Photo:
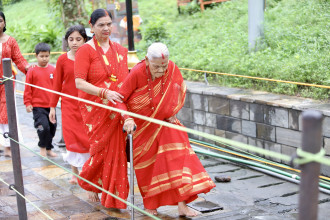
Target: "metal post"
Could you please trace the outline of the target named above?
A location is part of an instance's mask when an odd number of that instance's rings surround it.
[[[128,50],[130,51],[134,51],[134,39],[133,26],[132,9],[132,0],[126,0],[126,9],[127,21],[127,25],[128,43]]]
[[[132,134],[128,134],[130,150],[130,204],[131,202],[134,206],[134,174],[133,151],[133,138]],[[134,208],[131,208],[131,220],[134,220]]]
[[[263,26],[264,20],[264,13],[265,1],[263,0],[249,0],[248,3],[248,31],[249,47],[250,51],[253,51],[258,49],[258,40],[262,40],[264,37],[264,30]]]
[[[132,0],[126,0],[126,8],[127,26],[128,45],[128,60],[127,58],[128,69],[131,70],[139,61],[139,60],[136,53],[134,45],[134,38],[133,25],[132,4]]]
[[[311,162],[301,166],[301,181],[300,185],[299,206],[299,220],[312,220],[317,219],[318,204],[318,184],[320,172],[320,164],[316,162]],[[320,150],[322,141],[322,120],[323,118],[321,113],[313,110],[309,110],[302,113],[302,124],[303,128],[302,133],[302,150],[306,152],[317,154]]]
[[[16,113],[15,102],[13,82],[10,80],[5,81],[5,87],[6,101],[8,118],[9,130],[9,135],[13,140],[18,140],[18,135],[17,124]],[[12,157],[13,171],[14,171],[15,189],[24,195],[24,189],[22,172],[20,154],[19,144],[11,140],[10,141]],[[27,220],[27,215],[26,204],[25,199],[17,194],[16,196],[17,200],[18,212],[20,220]],[[11,59],[7,58],[2,59],[3,65],[3,72],[5,77],[11,77],[12,75]]]

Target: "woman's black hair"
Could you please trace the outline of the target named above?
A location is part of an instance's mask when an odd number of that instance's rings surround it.
[[[7,31],[6,30],[6,21],[4,13],[1,11],[0,10],[0,15],[3,19],[5,23],[5,27],[3,28],[3,32]]]
[[[85,29],[82,25],[74,25],[69,28],[68,29],[65,35],[65,40],[68,41],[69,36],[74,32],[76,31],[82,36],[86,43],[87,39],[87,35]]]
[[[105,16],[109,16],[112,20],[112,16],[110,12],[110,11],[103,9],[96,9],[96,11],[95,9],[91,15],[89,23],[93,25],[94,26],[98,19]]]

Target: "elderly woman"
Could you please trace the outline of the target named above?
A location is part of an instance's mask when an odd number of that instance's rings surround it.
[[[97,9],[92,14],[89,23],[90,23],[91,31],[94,35],[92,39],[78,49],[75,58],[75,62],[74,69],[76,86],[79,90],[77,95],[81,98],[111,106],[114,106],[121,101],[122,96],[117,92],[128,73],[127,62],[127,49],[114,42],[110,41],[109,37],[111,33],[112,18],[110,12],[103,9]],[[84,178],[120,197],[126,200],[128,193],[127,162],[125,148],[125,138],[123,132],[118,128],[121,118],[120,114],[105,109],[81,102],[79,104],[82,116],[89,140],[90,148],[90,157],[84,165],[80,174]],[[126,208],[126,204],[122,203],[106,193],[102,193],[101,204],[108,208]],[[93,201],[99,201],[97,193],[102,192],[84,181],[78,180],[79,185],[86,190],[91,192],[88,197]]]
[[[6,21],[4,13],[0,11],[0,83],[3,76],[3,69],[1,60],[4,58],[11,58],[18,68],[21,71],[25,74],[30,66],[27,61],[23,58],[18,45],[15,39],[9,35],[5,34],[6,28]],[[5,92],[5,86],[0,84],[0,133],[4,133],[9,131],[8,125],[7,110]],[[9,139],[5,139],[2,137],[0,137],[0,145],[4,146],[5,150],[5,157],[11,157],[11,153]]]
[[[157,215],[157,208],[166,205],[178,205],[178,210],[180,215],[191,217],[196,216],[198,213],[188,208],[186,204],[196,199],[198,193],[207,193],[215,186],[196,155],[189,144],[187,133],[139,119],[134,119],[124,115],[125,122],[124,129],[129,133],[134,133],[134,147],[133,151],[134,157],[135,172],[145,208],[151,214]],[[123,101],[128,104],[119,104],[119,108],[157,119],[167,121],[182,126],[179,121],[175,116],[182,107],[184,103],[186,91],[186,87],[181,74],[178,68],[173,62],[169,60],[169,52],[165,44],[159,43],[154,43],[148,49],[147,55],[144,60],[135,66],[124,82],[119,91],[124,97]],[[134,132],[134,126],[138,126],[136,132]]]

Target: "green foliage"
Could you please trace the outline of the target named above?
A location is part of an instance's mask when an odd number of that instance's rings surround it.
[[[8,32],[11,32],[20,43],[21,44],[19,44],[22,49],[24,48],[24,52],[34,52],[34,49],[35,45],[41,42],[48,43],[51,47],[53,52],[54,51],[59,51],[60,49],[62,37],[63,36],[62,29],[58,27],[55,23],[56,22],[50,22],[49,24],[38,26],[30,22],[26,24],[28,26],[16,24],[15,26],[11,26],[8,30]],[[20,40],[23,39],[25,40]]]
[[[186,4],[188,5],[182,6],[180,8],[180,14],[186,14],[191,15],[193,14],[201,11],[200,7],[194,0],[193,2]]]
[[[265,38],[263,46],[258,52],[248,53],[248,0],[236,0],[228,1],[207,9],[203,13],[199,12],[189,15],[178,15],[175,1],[158,0],[156,5],[147,0],[139,0],[139,9],[143,20],[148,19],[157,14],[161,14],[166,20],[166,32],[168,36],[167,44],[169,48],[172,60],[180,67],[260,77],[317,84],[330,86],[330,58],[329,54],[330,48],[330,27],[329,23],[330,1],[316,0],[311,1],[305,0],[266,0],[267,5],[265,13]],[[278,93],[322,99],[329,99],[329,89],[325,89],[281,83],[272,82],[209,74],[210,81],[214,84],[225,86],[247,88],[262,90]],[[203,80],[203,73],[183,71],[184,79],[193,80]],[[140,50],[139,57],[145,56],[146,38],[135,46]]]
[[[50,44],[52,48],[51,51],[61,51],[62,39],[63,34],[64,36],[64,27],[62,23],[57,20],[53,19],[52,14],[48,12],[47,3],[43,0],[25,0],[25,1],[7,6],[5,6],[5,10],[4,12],[6,16],[7,29],[6,33],[14,37],[17,41],[22,52],[23,53],[27,53],[34,52],[34,48],[36,44],[40,42],[44,42]],[[35,61],[34,56],[27,56],[26,58],[30,61]],[[51,56],[51,60],[52,62],[56,61],[57,56]],[[17,14],[20,14],[20,19],[17,19]],[[35,7],[36,4],[39,7]]]
[[[157,16],[153,16],[151,20],[146,21],[147,23],[143,26],[142,31],[142,35],[144,36],[144,40],[148,43],[146,44],[150,44],[153,42],[162,42],[166,43],[166,41],[168,37],[165,24],[165,19],[162,17]]]
[[[73,25],[79,24],[84,25],[88,19],[87,10],[86,12],[85,4],[85,0],[64,0],[66,1],[60,0],[47,0],[51,13],[53,14],[55,19],[61,19],[64,24],[65,27],[67,28]]]

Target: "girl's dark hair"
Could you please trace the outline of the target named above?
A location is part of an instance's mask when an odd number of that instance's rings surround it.
[[[35,52],[37,56],[40,52],[50,52],[51,48],[49,44],[45,43],[38,43],[35,47]]]
[[[105,16],[109,16],[112,20],[112,16],[110,12],[110,11],[103,9],[96,9],[96,11],[95,9],[91,15],[89,23],[93,25],[94,26],[98,19]]]
[[[6,21],[4,13],[1,11],[0,10],[0,15],[3,19],[5,23],[5,27],[3,28],[3,32],[7,31],[6,30]]]
[[[69,28],[68,29],[65,35],[65,40],[68,41],[69,36],[74,32],[76,31],[79,32],[79,33],[83,38],[85,41],[86,43],[87,39],[87,35],[85,29],[82,25],[74,25]]]

